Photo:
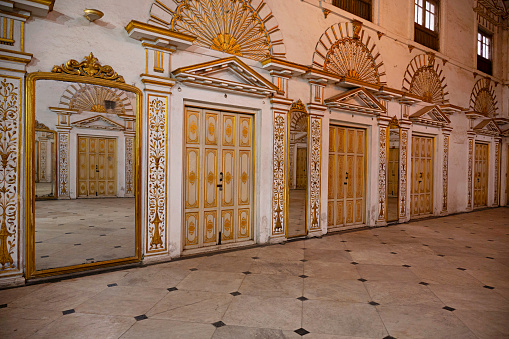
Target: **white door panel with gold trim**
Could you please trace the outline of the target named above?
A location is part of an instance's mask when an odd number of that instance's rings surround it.
[[[116,196],[116,139],[112,138],[83,136],[78,136],[78,198],[87,197],[109,197]]]
[[[411,159],[412,165],[411,188],[411,216],[429,215],[433,213],[433,188],[434,180],[433,169],[434,139],[430,137],[412,136],[412,146]]]
[[[240,114],[187,107],[185,111],[184,192],[184,249],[190,249],[227,243],[249,240],[253,238],[252,208],[253,180],[253,116],[246,114]]]
[[[365,181],[366,176],[365,165],[365,130],[361,129],[337,126],[329,126],[329,167],[328,190],[328,225],[329,231],[339,227],[361,224],[363,224],[365,219]]]

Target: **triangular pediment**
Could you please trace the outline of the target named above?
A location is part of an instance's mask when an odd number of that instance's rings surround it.
[[[230,57],[208,62],[202,63],[177,69],[172,72],[173,76],[180,82],[202,87],[206,87],[222,91],[227,90],[259,96],[268,96],[279,91],[277,87],[245,63],[236,57]]]
[[[75,122],[71,124],[74,127],[81,128],[85,128],[105,130],[111,130],[124,131],[125,127],[115,122],[100,115],[95,116]]]
[[[375,115],[380,115],[386,112],[385,108],[369,91],[362,87],[360,88],[354,89],[329,98],[324,101],[326,106],[334,109],[356,113],[370,114]]]
[[[415,113],[410,115],[409,119],[413,122],[422,124],[430,126],[442,127],[446,125],[450,124],[450,120],[449,120],[444,112],[440,109],[438,105],[433,106],[428,106],[424,107]]]
[[[497,136],[501,134],[501,131],[497,124],[492,120],[494,119],[485,119],[478,124],[474,127],[474,131],[478,134],[481,134],[491,136]]]

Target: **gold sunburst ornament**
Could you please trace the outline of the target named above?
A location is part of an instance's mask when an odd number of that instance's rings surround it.
[[[431,53],[418,55],[411,60],[406,70],[402,86],[403,90],[422,97],[424,101],[436,104],[443,104],[447,102],[448,93],[446,90],[447,87],[443,73],[439,63],[435,62],[435,56]]]
[[[492,85],[490,78],[484,78],[477,81],[473,88],[471,95],[470,104],[470,108],[474,111],[482,114],[488,117],[493,118],[497,116],[497,110],[498,110],[495,92]]]

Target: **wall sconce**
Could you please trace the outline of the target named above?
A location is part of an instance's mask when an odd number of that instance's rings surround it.
[[[84,10],[85,14],[84,16],[91,22],[92,22],[103,17],[104,13],[96,9],[86,9]]]

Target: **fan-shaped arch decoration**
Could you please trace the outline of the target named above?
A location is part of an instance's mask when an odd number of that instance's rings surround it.
[[[204,47],[243,57],[259,60],[263,60],[270,57],[285,58],[285,48],[283,42],[283,37],[278,27],[278,23],[264,0],[158,0],[152,5],[149,22],[170,30],[191,35],[196,37],[195,44]]]
[[[342,76],[375,84],[385,84],[385,76],[384,65],[373,38],[363,29],[356,25],[347,22],[335,24],[326,30],[317,43],[313,57],[313,66],[326,71]]]
[[[488,78],[484,78],[477,81],[473,88],[471,95],[470,104],[470,108],[474,111],[478,112],[488,117],[493,118],[497,116],[497,110],[498,110],[495,92],[491,80]]]
[[[402,86],[403,90],[421,97],[427,102],[437,104],[443,104],[448,102],[448,93],[446,90],[447,85],[440,64],[435,61],[435,55],[431,54],[421,54],[414,57],[408,65],[405,73]]]
[[[81,84],[83,83],[73,83],[66,88],[60,99],[59,106],[80,111],[84,111],[104,113],[113,113],[119,115],[135,115],[130,99],[125,92],[119,89],[100,86]]]
[[[307,132],[308,124],[308,116],[307,111],[304,105],[300,99],[298,101],[293,103],[289,111],[290,113],[290,131],[298,131]]]

